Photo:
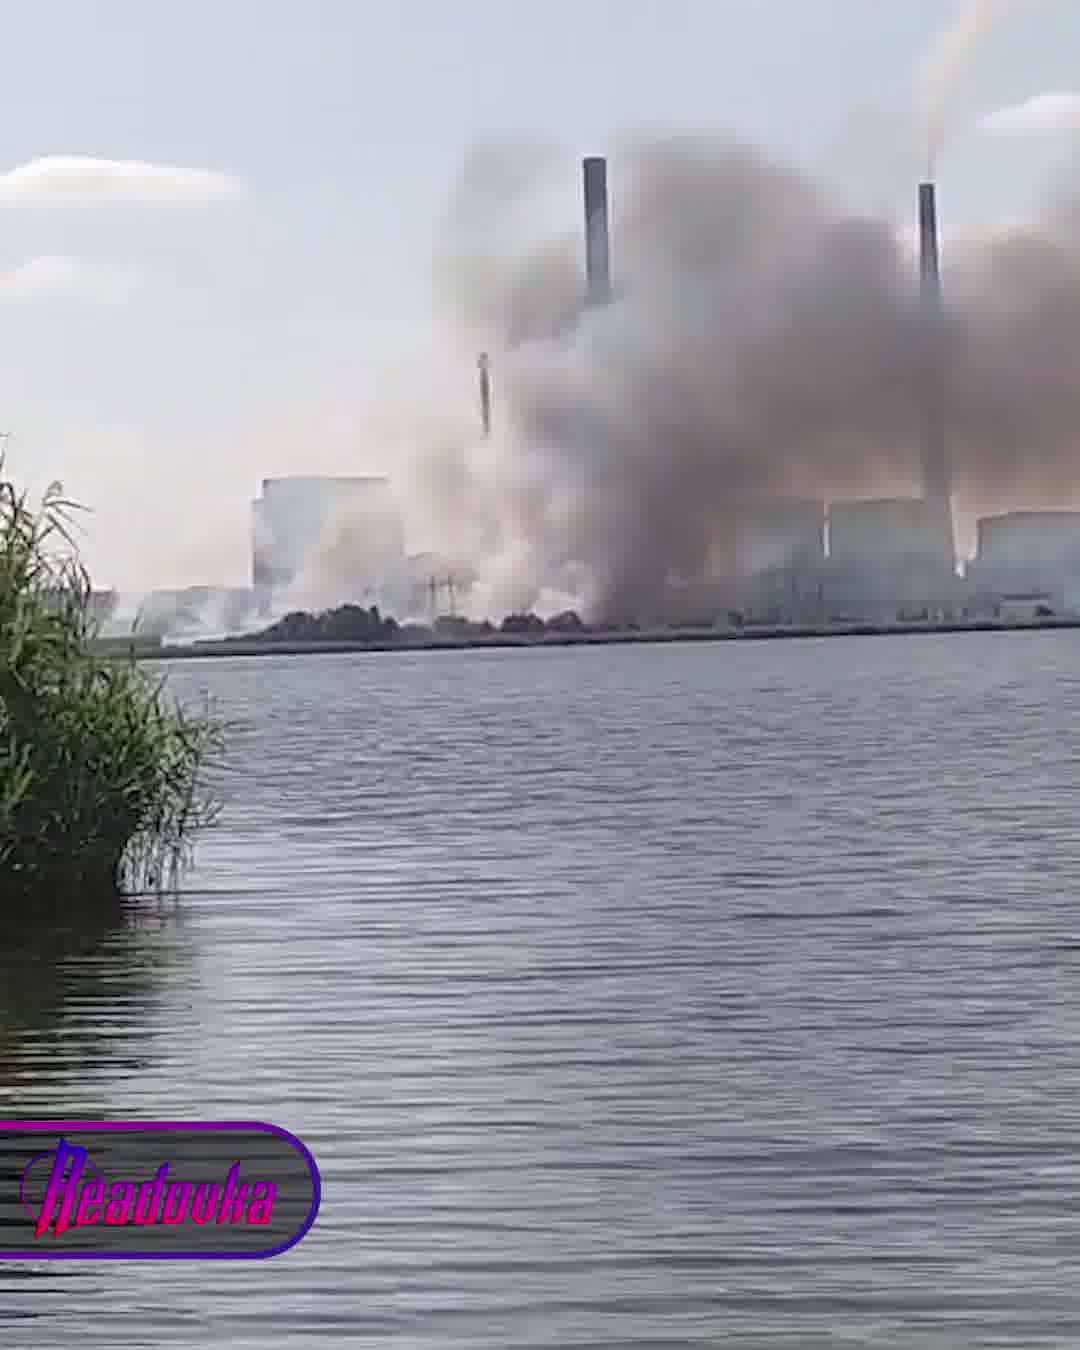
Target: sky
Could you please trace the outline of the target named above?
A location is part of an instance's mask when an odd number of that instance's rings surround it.
[[[434,236],[465,153],[483,139],[522,133],[559,141],[573,154],[603,153],[633,130],[726,130],[824,173],[903,223],[915,178],[911,114],[913,73],[931,38],[956,9],[948,0],[776,0],[394,0],[0,0],[5,42],[0,124],[0,432],[9,433],[6,471],[35,494],[56,478],[85,507],[84,553],[96,585],[125,589],[249,581],[250,505],[262,478],[281,474],[395,472],[385,428],[436,385],[435,370],[451,367],[432,302],[431,259]],[[1025,212],[1068,141],[1061,133],[1003,139],[978,132],[976,118],[1038,95],[1080,90],[1080,6],[1073,0],[1030,0],[982,47],[938,176],[944,211],[963,220]],[[577,181],[568,182],[567,212],[576,212]],[[474,398],[471,377],[462,378],[460,398]]]

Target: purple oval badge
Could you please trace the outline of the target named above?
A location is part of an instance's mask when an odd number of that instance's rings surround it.
[[[313,1155],[294,1134],[265,1122],[138,1122],[0,1121],[0,1259],[267,1259],[294,1247],[314,1225],[321,1201],[321,1178]]]

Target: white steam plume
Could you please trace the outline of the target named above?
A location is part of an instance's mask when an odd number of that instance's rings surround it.
[[[965,0],[960,11],[951,23],[937,36],[917,74],[916,99],[919,150],[924,160],[928,179],[932,177],[945,140],[951,115],[980,44],[998,24],[1034,1],[1032,0]]]

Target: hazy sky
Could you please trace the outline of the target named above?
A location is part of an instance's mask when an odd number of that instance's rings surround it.
[[[263,476],[294,472],[360,472],[394,467],[379,446],[384,411],[415,381],[420,398],[433,349],[429,306],[431,240],[463,153],[479,139],[517,131],[555,137],[576,153],[600,152],[634,128],[729,128],[782,154],[827,170],[883,205],[905,209],[912,72],[930,37],[956,7],[945,0],[484,0],[453,4],[430,0],[0,0],[5,42],[0,125],[0,430],[11,431],[10,468],[35,490],[54,477],[91,508],[86,555],[98,584],[245,583],[249,564],[249,504]],[[1042,93],[1080,89],[1080,7],[1075,0],[1035,0],[985,45],[940,175],[947,210],[967,216],[1023,210],[1062,144],[1060,136],[1001,143],[968,130],[976,115]],[[204,171],[192,176],[33,162],[46,156],[82,156]]]

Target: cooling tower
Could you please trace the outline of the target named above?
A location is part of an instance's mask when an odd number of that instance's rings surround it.
[[[608,194],[607,179],[607,161],[601,157],[588,157],[583,162],[587,294],[589,306],[607,305],[611,297]]]
[[[936,195],[935,184],[927,182],[919,186],[920,305],[922,321],[920,397],[922,420],[922,463],[924,495],[935,517],[943,556],[952,571],[955,566],[955,545],[952,515],[951,484],[946,431],[945,357]]]

